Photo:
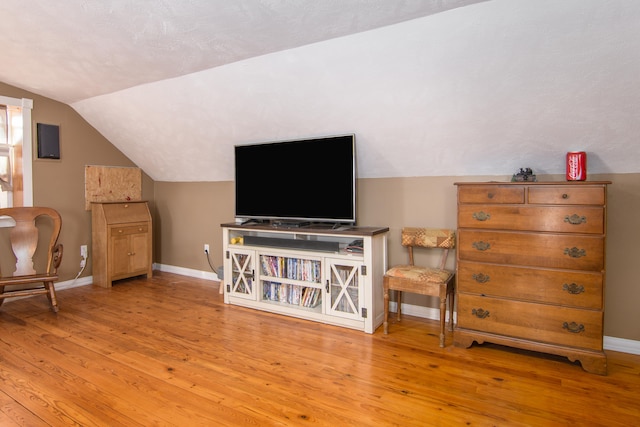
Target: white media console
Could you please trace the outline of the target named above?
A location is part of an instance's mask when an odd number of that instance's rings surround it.
[[[326,228],[314,225],[290,228],[261,224],[249,224],[241,225],[230,223],[221,225],[223,232],[224,280],[224,302],[252,308],[360,330],[371,334],[382,323],[384,314],[382,282],[387,266],[387,227],[374,227],[344,226],[336,228]]]

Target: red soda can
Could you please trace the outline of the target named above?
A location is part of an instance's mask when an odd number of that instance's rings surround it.
[[[587,172],[587,161],[586,152],[582,151],[578,152],[568,152],[566,156],[566,181],[582,181],[586,180]]]

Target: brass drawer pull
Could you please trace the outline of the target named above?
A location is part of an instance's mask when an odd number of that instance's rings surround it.
[[[578,258],[586,256],[586,251],[583,249],[579,249],[576,247],[572,247],[574,248],[565,248],[564,253],[564,254],[569,256],[573,258]]]
[[[471,310],[472,315],[473,315],[481,319],[484,319],[490,316],[490,312],[485,310],[481,308],[475,309],[475,308]]]
[[[574,333],[579,333],[584,332],[585,329],[583,324],[578,324],[575,322],[567,323],[569,322],[564,322],[563,325],[563,329],[565,329],[569,332]]]
[[[490,278],[490,276],[486,275],[483,273],[474,273],[472,276],[473,280],[474,280],[479,283],[485,283],[489,282]]]
[[[587,222],[587,218],[584,216],[580,216],[576,214],[574,214],[570,216],[569,215],[565,216],[564,221],[573,225],[578,225]]]
[[[473,215],[472,215],[475,220],[480,221],[485,221],[490,219],[491,217],[491,215],[482,211],[478,212],[474,212]]]
[[[569,195],[565,193],[562,195],[563,200],[564,199],[568,199],[569,197]]]
[[[566,284],[567,283],[563,284],[563,290],[569,292],[567,293],[576,295],[585,292],[584,286],[582,285],[577,285],[576,283]]]
[[[493,199],[494,195],[494,193],[489,192],[487,195],[488,199]]]
[[[490,243],[481,241],[477,241],[479,242],[473,242],[472,246],[476,249],[480,251],[485,251],[489,249],[490,249]]]

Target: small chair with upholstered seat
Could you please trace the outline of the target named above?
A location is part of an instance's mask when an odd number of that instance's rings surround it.
[[[46,294],[54,312],[58,312],[58,307],[54,284],[58,279],[57,270],[62,260],[63,246],[57,243],[61,228],[61,217],[56,210],[45,207],[17,207],[0,209],[0,236],[4,239],[0,240],[0,265],[2,269],[0,277],[0,306],[6,298],[42,294]]]
[[[402,292],[407,292],[439,297],[440,301],[440,347],[444,347],[445,339],[445,323],[447,302],[449,302],[450,311],[449,324],[451,331],[453,327],[453,316],[455,285],[454,272],[445,269],[449,250],[455,247],[455,231],[448,229],[406,227],[402,229],[402,245],[408,248],[409,264],[391,267],[385,274],[383,279],[384,299],[384,333],[388,334],[389,298],[389,290],[397,290],[397,320],[400,321],[401,313]],[[414,248],[437,248],[442,249],[442,255],[438,266],[434,268],[423,266],[415,266],[414,261]]]

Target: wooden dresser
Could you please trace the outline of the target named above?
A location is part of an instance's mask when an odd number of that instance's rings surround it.
[[[458,294],[457,327],[454,336],[454,345],[468,348],[475,341],[479,343],[488,342],[558,355],[580,361],[586,371],[606,375],[606,357],[603,351],[603,322],[605,267],[606,193],[608,182],[492,183],[456,183],[458,190],[457,290]]]
[[[152,276],[152,226],[151,217],[147,203],[143,201],[137,202],[92,203],[92,260],[94,284],[104,287],[112,287],[112,281],[140,275]]]

